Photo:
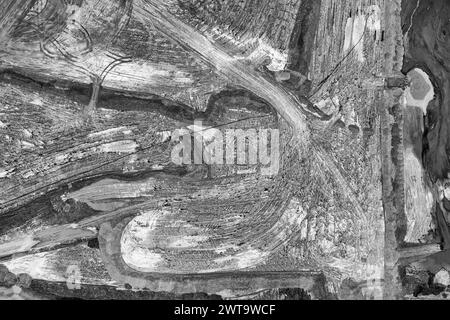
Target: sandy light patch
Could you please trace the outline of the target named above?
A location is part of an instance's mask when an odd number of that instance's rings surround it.
[[[428,104],[433,100],[435,95],[434,88],[428,74],[419,68],[415,68],[408,73],[408,76],[411,81],[411,86],[406,89],[406,97],[407,105],[413,107],[420,107],[423,111],[426,116]]]

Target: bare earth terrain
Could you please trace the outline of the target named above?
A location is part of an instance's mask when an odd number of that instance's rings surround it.
[[[430,5],[439,18],[424,12],[431,1],[370,0],[223,0],[71,0],[0,0],[0,297],[7,299],[373,299],[440,298],[447,296],[450,238],[450,188],[448,184],[447,128],[449,32],[445,16],[450,7],[444,0]]]

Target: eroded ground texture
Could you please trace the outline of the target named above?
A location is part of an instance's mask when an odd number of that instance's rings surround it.
[[[407,90],[407,107],[405,127],[409,133],[405,139],[405,151],[409,158],[419,162],[414,167],[411,161],[406,167],[409,172],[406,187],[411,193],[407,194],[408,226],[410,226],[409,241],[424,244],[439,243],[440,247],[436,252],[428,250],[421,255],[404,261],[400,272],[404,275],[404,291],[410,297],[447,298],[448,274],[448,251],[450,247],[449,222],[449,198],[448,172],[449,168],[448,155],[448,114],[450,86],[449,51],[450,4],[446,1],[404,1],[402,22],[406,48],[403,70],[411,79],[410,93]]]
[[[352,0],[148,0],[1,0],[0,13],[0,297],[11,299],[384,299],[444,297],[448,283],[450,195],[447,148],[448,141],[449,65],[450,6],[448,1]],[[238,146],[227,140],[230,132],[234,132]]]

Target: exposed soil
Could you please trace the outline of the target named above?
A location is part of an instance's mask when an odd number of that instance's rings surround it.
[[[313,0],[302,1],[296,21],[296,26],[292,37],[290,46],[291,51],[290,64],[289,68],[302,74],[307,75],[309,71],[309,63],[311,60],[312,48],[314,43],[314,39],[316,34],[318,23],[320,21],[319,16],[321,4],[321,1]]]
[[[428,74],[435,88],[435,99],[429,104],[425,121],[424,148],[423,153],[425,166],[433,180],[446,178],[450,167],[448,156],[450,149],[449,129],[450,125],[450,26],[450,2],[445,0],[421,0],[417,8],[418,1],[404,1],[402,5],[403,7],[402,19],[404,35],[408,32],[403,70],[405,74],[415,67],[419,67]]]

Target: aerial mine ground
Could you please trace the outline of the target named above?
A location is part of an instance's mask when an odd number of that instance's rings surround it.
[[[0,0],[0,299],[39,300],[81,299],[154,300],[213,300],[448,299],[450,291],[450,1],[439,0]]]

